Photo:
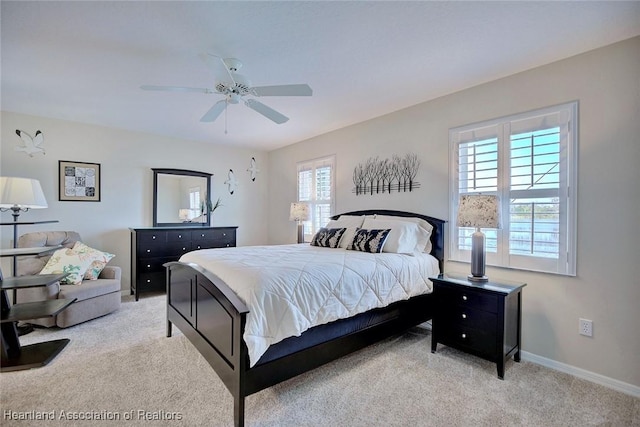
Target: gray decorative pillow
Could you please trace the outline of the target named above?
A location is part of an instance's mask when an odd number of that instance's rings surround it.
[[[357,229],[353,239],[351,243],[348,247],[348,249],[353,250],[374,253],[378,253],[382,252],[383,247],[388,237],[391,230],[389,229]]]
[[[313,238],[311,244],[313,246],[332,248],[338,248],[339,246],[340,240],[347,228],[320,228]]]

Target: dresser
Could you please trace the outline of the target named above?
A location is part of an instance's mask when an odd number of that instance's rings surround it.
[[[434,286],[433,290],[437,308],[432,323],[432,353],[436,352],[437,344],[441,343],[497,363],[498,378],[504,379],[505,362],[513,355],[515,362],[520,362],[521,340],[521,296],[524,283],[472,282],[463,277],[441,274],[436,277],[431,277]]]
[[[231,247],[236,246],[236,226],[226,227],[211,227],[196,226],[192,227],[165,227],[131,228],[131,295],[135,295],[135,300],[138,301],[140,292],[166,290],[166,279],[164,263],[178,260],[184,253],[200,249]]]

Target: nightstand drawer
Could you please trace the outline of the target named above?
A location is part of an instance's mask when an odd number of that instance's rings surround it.
[[[446,327],[447,325],[482,330],[496,330],[497,324],[497,318],[496,314],[463,306],[455,306],[450,310],[442,310],[441,315],[437,317],[437,321],[442,322],[442,326]]]
[[[435,292],[437,292],[444,303],[448,306],[451,304],[463,307],[486,311],[493,313],[497,313],[498,309],[498,297],[492,294],[485,292],[480,292],[469,289],[462,289],[452,288],[445,286],[436,286]]]
[[[490,358],[495,358],[497,346],[495,329],[491,330],[483,330],[466,327],[458,325],[449,325],[444,327],[440,332],[439,341],[446,345],[450,345],[456,347],[461,347],[465,349],[480,353]]]

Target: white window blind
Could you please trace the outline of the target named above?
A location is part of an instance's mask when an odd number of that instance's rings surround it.
[[[192,212],[193,217],[196,217],[202,215],[201,206],[201,196],[200,187],[190,187],[188,191],[189,191],[189,208]]]
[[[324,158],[302,162],[298,164],[298,201],[309,203],[311,216],[309,221],[304,222],[305,230],[305,240],[310,240],[317,230],[327,224],[334,210],[334,196],[335,192],[334,175],[335,156],[330,156]]]
[[[451,260],[469,261],[472,228],[455,227],[459,195],[471,193],[497,194],[502,202],[502,230],[482,229],[486,236],[487,264],[491,265],[571,275],[576,275],[576,205],[577,161],[577,102],[450,130],[451,158],[451,232]]]

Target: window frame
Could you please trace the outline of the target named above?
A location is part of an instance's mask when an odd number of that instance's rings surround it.
[[[578,101],[557,105],[449,129],[449,172],[450,216],[449,261],[470,262],[470,251],[459,248],[460,230],[456,225],[459,194],[477,194],[481,192],[461,191],[459,185],[460,179],[459,146],[495,137],[497,141],[497,175],[495,187],[488,191],[482,191],[481,194],[496,194],[501,201],[502,228],[497,230],[482,230],[487,236],[486,264],[492,266],[573,276],[577,275],[577,195],[578,161]],[[556,193],[558,201],[558,247],[557,258],[512,253],[509,240],[512,226],[510,214],[511,201],[529,199],[534,207],[536,198],[556,198],[548,195]],[[557,164],[559,168],[557,189],[512,189],[512,168],[520,167],[512,164],[512,145],[516,146],[511,136],[558,127],[559,150]],[[537,121],[541,121],[539,125],[535,125],[528,131],[513,128]],[[469,132],[474,136],[476,131],[480,135],[476,138],[468,138]],[[555,119],[559,125],[547,124],[547,119],[551,124]],[[530,238],[534,238],[535,229],[532,229]],[[535,175],[532,165],[531,176]]]
[[[318,218],[317,205],[329,205],[329,213],[327,217],[327,222],[334,213],[335,209],[336,180],[335,176],[336,172],[336,154],[322,157],[298,162],[296,166],[297,198],[298,202],[309,203],[310,219],[303,222],[304,228],[304,238],[305,242],[310,241],[319,228],[325,226],[326,222],[322,224],[322,218]],[[325,166],[330,166],[330,197],[319,202],[317,199],[317,170]],[[300,172],[304,170],[311,170],[312,174],[310,182],[311,186],[309,190],[310,197],[308,200],[301,197],[301,193]]]

